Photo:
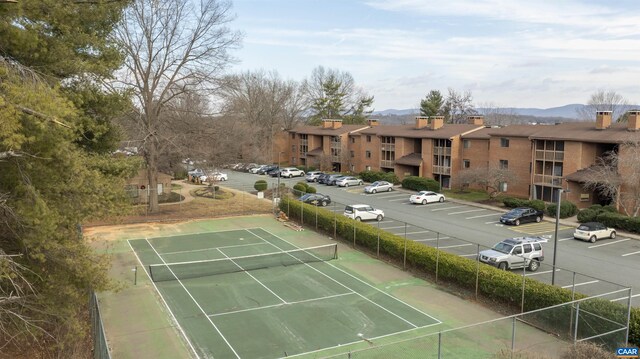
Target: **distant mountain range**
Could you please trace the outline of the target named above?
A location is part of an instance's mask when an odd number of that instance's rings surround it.
[[[570,104],[562,106],[544,109],[534,108],[501,108],[500,110],[504,112],[510,112],[516,115],[525,116],[529,116],[547,118],[565,118],[574,120],[579,118],[577,111],[585,106],[581,104]],[[404,109],[400,110],[394,109],[389,109],[381,111],[374,111],[372,115],[383,116],[397,116],[416,115],[419,113],[419,109],[415,108],[416,109]],[[485,112],[481,108],[476,109],[481,113]]]

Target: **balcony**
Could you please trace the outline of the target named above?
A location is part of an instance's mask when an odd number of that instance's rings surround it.
[[[451,173],[451,167],[445,166],[432,166],[432,173],[436,174],[445,175],[450,175]]]
[[[562,183],[562,178],[561,176],[557,176],[545,175],[535,174],[534,177],[534,184],[543,185],[549,185],[554,186],[561,187]]]
[[[433,154],[437,156],[451,156],[451,147],[434,147],[434,152]]]
[[[536,150],[535,152],[536,160],[547,161],[563,161],[564,157],[564,152],[562,151],[554,151]]]
[[[381,160],[380,163],[380,167],[390,168],[394,168],[395,162],[394,160]]]
[[[388,144],[384,143],[382,144],[381,145],[381,150],[384,151],[395,151],[395,144]]]
[[[341,157],[339,156],[331,156],[331,161],[334,162],[341,162]]]

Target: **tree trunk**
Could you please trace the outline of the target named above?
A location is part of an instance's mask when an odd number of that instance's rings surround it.
[[[158,149],[157,138],[153,135],[148,138],[147,155],[147,172],[149,189],[148,190],[149,196],[148,201],[148,205],[149,213],[156,213],[159,211],[158,198],[158,191],[157,193],[158,185],[157,175],[158,173]]]

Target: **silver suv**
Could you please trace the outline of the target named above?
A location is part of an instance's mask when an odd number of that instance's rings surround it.
[[[537,271],[544,258],[542,243],[546,243],[547,239],[536,237],[518,237],[504,240],[495,245],[492,249],[484,250],[479,253],[479,259],[480,261],[504,270],[509,269],[523,268],[526,267],[529,271],[533,272]]]

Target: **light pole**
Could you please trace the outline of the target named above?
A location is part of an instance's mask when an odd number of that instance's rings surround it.
[[[561,200],[561,196],[563,192],[566,193],[570,192],[568,188],[565,190],[559,187],[558,192],[558,198],[556,212],[556,216],[554,236],[554,248],[553,252],[552,275],[552,285],[556,284],[555,283],[556,262],[558,242],[558,231],[560,214]]]
[[[278,169],[277,176],[277,188],[276,190],[278,201],[280,200],[280,179],[281,175],[280,170],[280,154],[284,152],[280,151],[279,151],[277,155],[277,171]]]

